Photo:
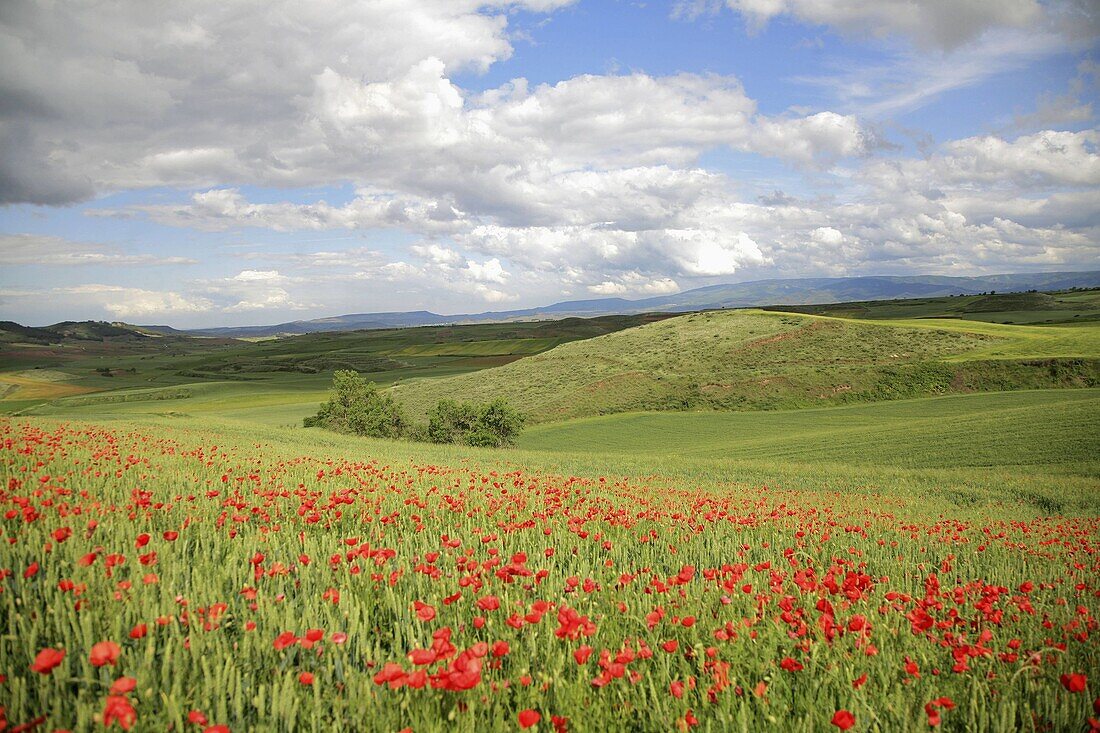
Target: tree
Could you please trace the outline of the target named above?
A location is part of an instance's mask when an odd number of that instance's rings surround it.
[[[505,400],[499,398],[489,403],[479,406],[473,428],[466,434],[465,441],[468,445],[488,447],[501,447],[514,445],[524,423],[524,416],[509,405]]]
[[[464,442],[464,437],[473,427],[476,417],[476,411],[473,405],[469,403],[460,404],[452,400],[441,400],[428,414],[429,421],[427,431],[427,437],[430,442],[439,443],[459,443]]]
[[[368,382],[356,372],[351,370],[336,370],[333,376],[333,390],[329,400],[322,404],[316,416],[304,419],[305,427],[319,426],[339,432],[373,437],[394,438],[403,436],[408,424],[400,406],[390,395],[382,393],[373,382]]]
[[[427,436],[430,441],[438,443],[456,443],[484,447],[501,447],[514,445],[524,422],[524,417],[504,400],[499,398],[486,404],[460,403],[450,400],[442,400],[430,411]]]

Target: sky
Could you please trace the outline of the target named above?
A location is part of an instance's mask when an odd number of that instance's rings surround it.
[[[923,274],[954,275],[1100,269],[1100,3],[1090,0],[400,0],[191,0],[182,4],[132,0],[5,0],[0,5],[0,319],[36,325],[91,319],[189,327],[275,323],[347,313],[419,310],[448,314],[530,307],[574,298],[651,296],[719,283],[782,277]]]

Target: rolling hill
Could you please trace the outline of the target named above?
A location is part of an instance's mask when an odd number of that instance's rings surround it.
[[[502,396],[521,408],[533,423],[640,410],[765,410],[813,407],[967,392],[1033,388],[1094,386],[1100,383],[1100,325],[1087,324],[1059,327],[1004,326],[965,321],[863,321],[778,312],[744,310],[686,315],[576,343],[567,344],[511,364],[470,375],[399,383],[392,393],[415,414],[422,414],[440,398],[484,400]]]

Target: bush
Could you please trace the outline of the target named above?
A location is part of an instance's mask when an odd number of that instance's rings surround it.
[[[500,447],[514,445],[524,422],[524,417],[504,400],[499,398],[487,404],[457,403],[451,400],[442,400],[430,411],[427,437],[432,443],[458,443],[472,446],[489,447]]]
[[[452,400],[441,400],[428,414],[429,421],[427,431],[427,437],[430,442],[439,443],[464,443],[464,437],[474,426],[476,418],[476,407],[470,403],[464,403],[460,404]]]
[[[339,370],[334,373],[332,394],[329,400],[321,405],[316,416],[304,418],[304,427],[318,426],[339,432],[373,437],[400,438],[408,427],[402,409],[390,395],[383,394],[373,382],[368,382],[356,372],[351,370]]]

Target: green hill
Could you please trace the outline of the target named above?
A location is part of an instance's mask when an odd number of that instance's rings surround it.
[[[1093,324],[1053,327],[1007,326],[967,321],[861,321],[788,313],[747,310],[697,313],[561,346],[517,362],[474,374],[431,380],[412,380],[395,386],[392,393],[418,415],[442,398],[484,400],[502,396],[521,408],[534,423],[587,416],[644,410],[763,410],[814,407],[977,391],[1100,385],[1100,326]]]
[[[765,310],[801,313],[863,319],[948,318],[1008,324],[1050,324],[1100,320],[1100,288],[1067,291],[994,293],[982,295],[972,295],[817,304],[813,305],[787,305],[767,306]]]

